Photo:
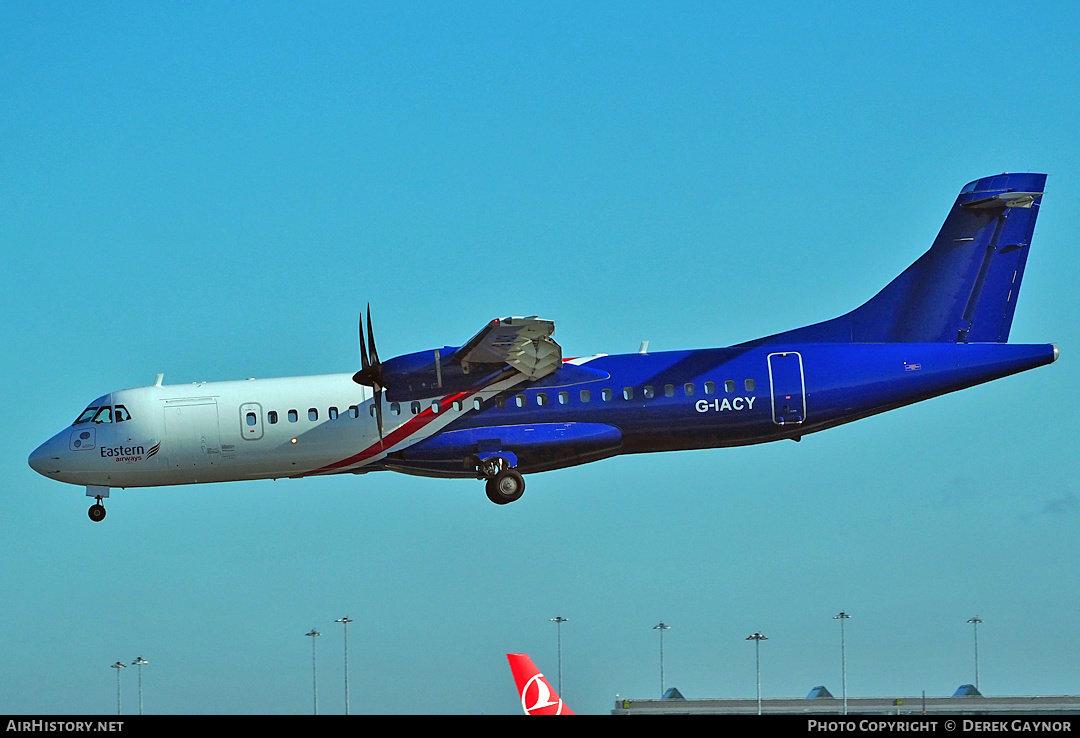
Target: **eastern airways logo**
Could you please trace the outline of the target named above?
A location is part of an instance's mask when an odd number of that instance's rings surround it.
[[[143,445],[127,446],[104,446],[100,447],[100,454],[102,458],[109,458],[121,463],[132,463],[148,459],[157,454],[160,449],[161,441],[147,449]]]

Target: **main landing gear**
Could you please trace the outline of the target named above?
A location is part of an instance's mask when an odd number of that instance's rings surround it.
[[[486,479],[486,494],[493,503],[503,505],[518,500],[524,492],[525,484],[522,474],[510,466],[504,458],[495,457],[484,460],[479,466],[479,470]]]
[[[101,522],[106,516],[106,508],[101,504],[102,500],[102,496],[96,496],[96,503],[89,508],[88,513],[89,518],[94,522]]]
[[[521,497],[524,491],[525,483],[522,475],[515,469],[502,470],[496,477],[486,480],[486,492],[489,499],[496,504],[505,504],[515,501]]]

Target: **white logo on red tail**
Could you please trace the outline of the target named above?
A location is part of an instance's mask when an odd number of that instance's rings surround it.
[[[529,715],[574,715],[573,711],[568,708],[543,675],[526,654],[507,654],[511,669],[520,698],[523,711]]]
[[[556,694],[556,701],[551,701],[551,689],[542,673],[538,673],[529,679],[521,693],[522,708],[528,714],[560,714],[562,710],[562,701]],[[555,708],[554,712],[550,708]]]

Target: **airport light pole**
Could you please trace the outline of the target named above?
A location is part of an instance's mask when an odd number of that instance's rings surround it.
[[[138,667],[138,684],[139,706],[139,714],[143,715],[142,681],[141,674],[142,666],[150,663],[144,659],[140,655],[131,664]]]
[[[665,682],[664,675],[664,651],[663,647],[664,635],[664,631],[671,628],[662,621],[652,628],[660,631],[660,679],[661,689],[660,693],[662,699],[664,695]]]
[[[560,697],[563,697],[562,690],[562,667],[561,644],[561,625],[569,619],[558,616],[549,620],[557,624],[557,646],[558,668],[558,690]]]
[[[117,714],[121,715],[121,689],[120,670],[126,668],[125,664],[119,661],[110,666],[116,670],[117,682]]]
[[[334,621],[343,624],[344,636],[344,669],[345,705],[345,714],[349,716],[349,694],[348,671],[348,656],[347,633],[347,626],[352,620],[346,616],[342,618]]]
[[[757,703],[757,714],[762,715],[761,691],[760,672],[760,642],[768,638],[758,631],[745,639],[755,641],[756,665]]]
[[[317,682],[316,655],[316,643],[315,638],[321,635],[316,629],[312,628],[310,632],[306,633],[305,635],[312,638],[312,652],[313,674],[313,688],[314,710],[314,714],[318,715]]]
[[[847,689],[846,672],[846,655],[845,632],[844,630],[845,620],[851,618],[846,612],[842,611],[833,618],[840,620],[841,636],[842,677],[843,714],[848,715]]]
[[[979,689],[979,671],[978,648],[977,625],[984,622],[976,616],[966,621],[968,623],[973,625],[974,637],[975,669],[975,687],[978,692]]]

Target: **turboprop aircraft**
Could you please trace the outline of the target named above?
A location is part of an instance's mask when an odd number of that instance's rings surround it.
[[[86,487],[92,520],[103,520],[110,489],[380,471],[435,477],[484,479],[488,498],[501,505],[518,499],[524,491],[524,475],[573,466],[622,454],[725,447],[791,439],[1053,362],[1059,355],[1055,345],[1007,344],[1046,178],[1044,174],[1001,174],[964,185],[931,248],[863,306],[836,318],[728,347],[665,352],[564,358],[551,321],[534,317],[494,319],[462,346],[438,348],[379,360],[369,308],[360,322],[360,368],[357,373],[163,386],[160,374],[152,386],[111,392],[92,401],[69,426],[34,450],[29,465],[49,478]]]

